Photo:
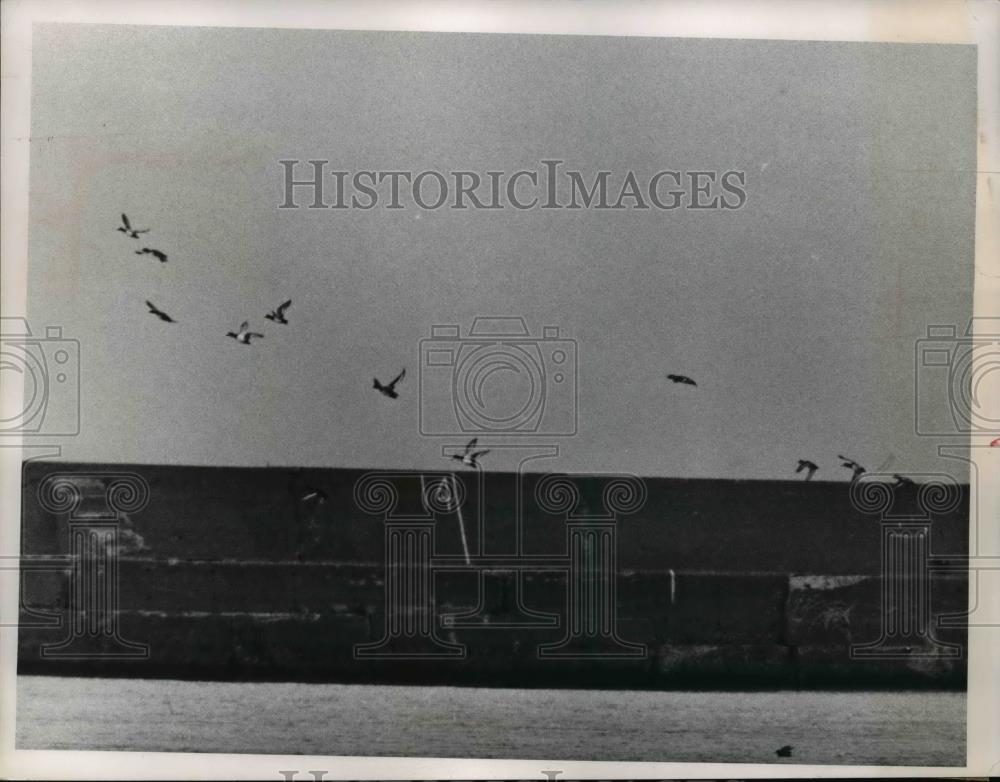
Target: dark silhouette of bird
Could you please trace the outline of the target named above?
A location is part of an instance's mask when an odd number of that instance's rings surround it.
[[[895,481],[895,486],[899,487],[906,486],[911,486],[916,485],[914,480],[894,472],[893,477]]]
[[[238,332],[227,332],[226,336],[233,338],[242,344],[250,344],[252,338],[263,338],[265,335],[255,332],[250,332],[248,329],[249,325],[248,321],[245,321],[241,324]]]
[[[265,318],[281,324],[288,324],[288,321],[285,317],[285,312],[291,304],[291,299],[283,303],[277,308],[269,312],[265,315]]]
[[[318,504],[324,504],[328,499],[326,493],[319,489],[315,488],[308,488],[301,498],[302,502],[315,502]]]
[[[466,444],[463,454],[451,454],[451,458],[460,462],[466,466],[474,468],[479,468],[478,459],[488,453],[488,449],[473,452],[472,449],[476,446],[478,438],[474,438]]]
[[[157,259],[162,263],[167,262],[168,258],[166,254],[161,251],[152,248],[144,247],[139,251],[135,251],[135,254],[140,255],[145,255],[143,254],[151,255]]]
[[[383,385],[377,378],[373,379],[373,388],[385,396],[392,399],[397,399],[398,397],[395,387],[405,376],[406,371],[405,367],[390,383]]]
[[[127,216],[124,212],[121,216],[123,225],[117,228],[116,230],[125,234],[127,237],[137,239],[140,234],[147,233],[151,229],[133,229]]]
[[[158,308],[147,299],[145,302],[149,309],[149,313],[154,315],[164,322],[177,323],[168,314]]]
[[[791,745],[784,745],[775,751],[775,754],[780,757],[791,757],[794,747]]]
[[[806,481],[811,480],[815,473],[819,469],[817,465],[811,461],[799,459],[797,468],[794,472],[798,473],[804,470],[808,470],[805,477]]]
[[[673,374],[668,374],[667,377],[668,379],[677,384],[684,384],[693,386],[697,386],[697,384],[694,380],[689,377],[681,375]]]
[[[842,459],[842,466],[853,471],[852,481],[858,480],[862,474],[866,473],[866,468],[855,461],[844,456],[838,454],[838,458]]]

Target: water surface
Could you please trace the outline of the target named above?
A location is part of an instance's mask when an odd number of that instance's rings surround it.
[[[965,758],[965,694],[956,692],[829,692],[825,691],[719,692],[547,690],[280,683],[262,683],[20,676],[18,680],[16,742],[19,749],[109,750],[596,760],[962,766]],[[792,759],[777,759],[774,750],[787,743],[795,747]]]

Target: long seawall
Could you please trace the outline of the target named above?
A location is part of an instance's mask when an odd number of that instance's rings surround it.
[[[918,487],[879,488],[862,503],[846,483],[653,479],[623,482],[612,476],[415,473],[330,469],[222,468],[29,462],[24,464],[19,671],[25,673],[534,686],[662,688],[731,687],[965,687],[966,657],[968,486],[957,486],[954,501],[924,496]]]

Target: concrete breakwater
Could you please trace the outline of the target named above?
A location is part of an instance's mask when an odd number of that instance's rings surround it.
[[[643,501],[606,512],[608,476],[575,477],[575,494],[560,504],[545,500],[546,476],[391,474],[392,502],[377,504],[356,493],[369,473],[345,470],[286,470],[26,463],[24,481],[22,619],[19,634],[19,670],[26,673],[67,672],[107,675],[585,687],[965,687],[967,573],[957,565],[967,550],[969,489],[960,486],[957,502],[926,509],[914,489],[891,493],[895,521],[874,516],[851,501],[847,484],[643,479]],[[147,497],[111,498],[117,475],[130,475]],[[81,573],[81,552],[96,552],[91,575]],[[54,478],[77,489],[53,501]]]

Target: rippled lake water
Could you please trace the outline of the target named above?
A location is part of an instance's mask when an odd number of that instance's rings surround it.
[[[963,765],[965,756],[966,695],[954,692],[718,692],[539,690],[282,683],[249,683],[22,676],[18,677],[16,741],[19,749],[108,750],[556,759],[641,761],[909,765]],[[791,759],[777,759],[775,749],[788,743],[796,748]]]

